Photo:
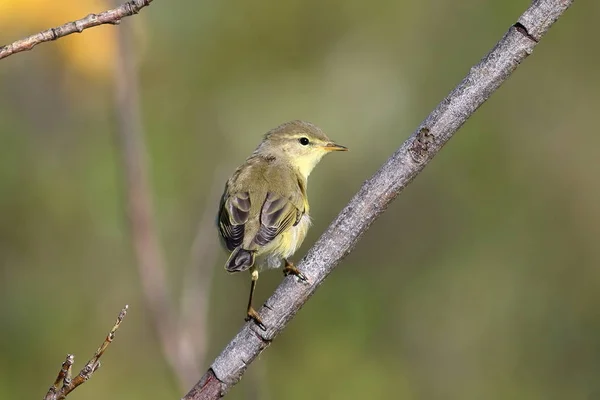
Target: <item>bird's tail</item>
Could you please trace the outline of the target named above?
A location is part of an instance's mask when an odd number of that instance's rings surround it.
[[[225,269],[229,272],[236,272],[245,271],[252,267],[255,261],[255,250],[246,250],[240,247],[236,247],[233,251],[230,256],[225,265]]]

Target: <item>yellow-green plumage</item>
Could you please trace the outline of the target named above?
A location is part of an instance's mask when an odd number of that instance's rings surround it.
[[[228,182],[223,196],[220,221],[221,226],[230,224],[244,227],[243,235],[234,248],[228,247],[232,252],[237,247],[254,252],[262,263],[259,267],[277,267],[281,259],[289,257],[295,252],[305,238],[310,221],[308,215],[309,208],[305,190],[307,179],[284,162],[275,158],[258,154],[250,157],[243,166],[239,167]],[[244,265],[243,268],[226,268],[231,271],[247,269],[253,265]],[[245,214],[239,219],[239,214]]]
[[[323,156],[332,151],[348,150],[346,148],[335,144],[315,125],[302,121],[291,121],[269,131],[251,156],[238,168],[227,182],[220,204],[218,216],[218,225],[223,245],[231,252],[224,268],[230,272],[252,270],[252,283],[247,313],[248,317],[254,320],[264,329],[259,316],[252,306],[252,297],[260,269],[280,267],[282,259],[287,263],[284,272],[294,274],[306,281],[305,276],[292,265],[288,260],[300,246],[306,236],[310,223],[308,200],[306,190],[308,177],[313,169]]]
[[[256,258],[259,268],[267,266],[271,268],[279,266],[281,259],[290,257],[300,246],[306,235],[310,224],[308,199],[306,193],[307,179],[310,173],[323,156],[332,150],[346,150],[341,146],[335,145],[316,125],[302,121],[290,121],[268,132],[261,143],[245,163],[238,168],[227,182],[221,202],[218,221],[222,239],[227,248],[232,254],[226,265],[226,269],[232,272],[245,270],[253,266]],[[242,250],[253,253],[252,256],[242,254],[245,259],[234,262]]]

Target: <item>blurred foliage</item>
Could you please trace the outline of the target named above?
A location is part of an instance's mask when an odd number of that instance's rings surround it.
[[[372,228],[357,247],[227,398],[236,399],[586,399],[600,396],[600,224],[599,135],[593,110],[600,109],[600,64],[595,27],[600,10],[599,2],[580,2],[568,11],[514,76],[465,124],[461,131]],[[160,234],[167,253],[171,290],[177,295],[197,222],[206,207],[217,210],[216,199],[206,197],[219,167],[229,172],[251,152],[264,131],[286,120],[300,118],[317,123],[352,152],[328,158],[315,170],[308,188],[315,224],[303,248],[304,252],[360,186],[495,43],[528,5],[529,1],[435,0],[418,2],[335,0],[182,1],[175,3],[158,0],[140,14],[122,22],[138,26],[141,98]],[[105,25],[2,60],[0,76],[0,398],[41,398],[54,378],[67,351],[75,354],[78,368],[90,357],[124,304],[130,303],[130,312],[96,375],[69,398],[101,399],[176,398],[181,395],[162,357],[143,305],[123,210],[122,173],[115,144],[113,72],[115,27]],[[87,0],[0,0],[1,43],[108,8],[107,2]],[[221,252],[211,291],[210,361],[242,325],[249,277],[223,273]],[[259,300],[265,299],[282,277],[270,272],[258,284]]]

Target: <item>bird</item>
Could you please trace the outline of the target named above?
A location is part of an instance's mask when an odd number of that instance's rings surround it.
[[[227,181],[220,201],[217,220],[221,243],[230,254],[225,264],[225,270],[231,273],[250,271],[251,284],[245,320],[254,322],[263,330],[267,330],[258,312],[251,305],[260,271],[277,268],[284,264],[283,274],[296,276],[301,281],[308,282],[307,277],[295,267],[289,259],[298,249],[305,238],[311,223],[307,193],[307,180],[314,168],[326,154],[336,151],[348,151],[347,147],[332,142],[318,126],[306,121],[294,120],[282,124],[266,133],[259,145]]]

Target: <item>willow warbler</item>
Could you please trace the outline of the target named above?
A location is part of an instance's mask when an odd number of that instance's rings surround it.
[[[266,133],[262,141],[252,154],[233,174],[227,182],[221,200],[217,220],[222,243],[231,253],[224,267],[229,272],[251,271],[251,284],[246,321],[253,319],[262,330],[266,329],[259,316],[252,306],[252,298],[261,269],[279,268],[285,262],[284,275],[292,274],[305,281],[306,277],[288,260],[300,246],[306,235],[310,224],[309,209],[307,194],[307,178],[320,159],[331,151],[347,151],[346,147],[334,143],[316,126],[308,122],[300,121],[292,121],[283,124]]]

